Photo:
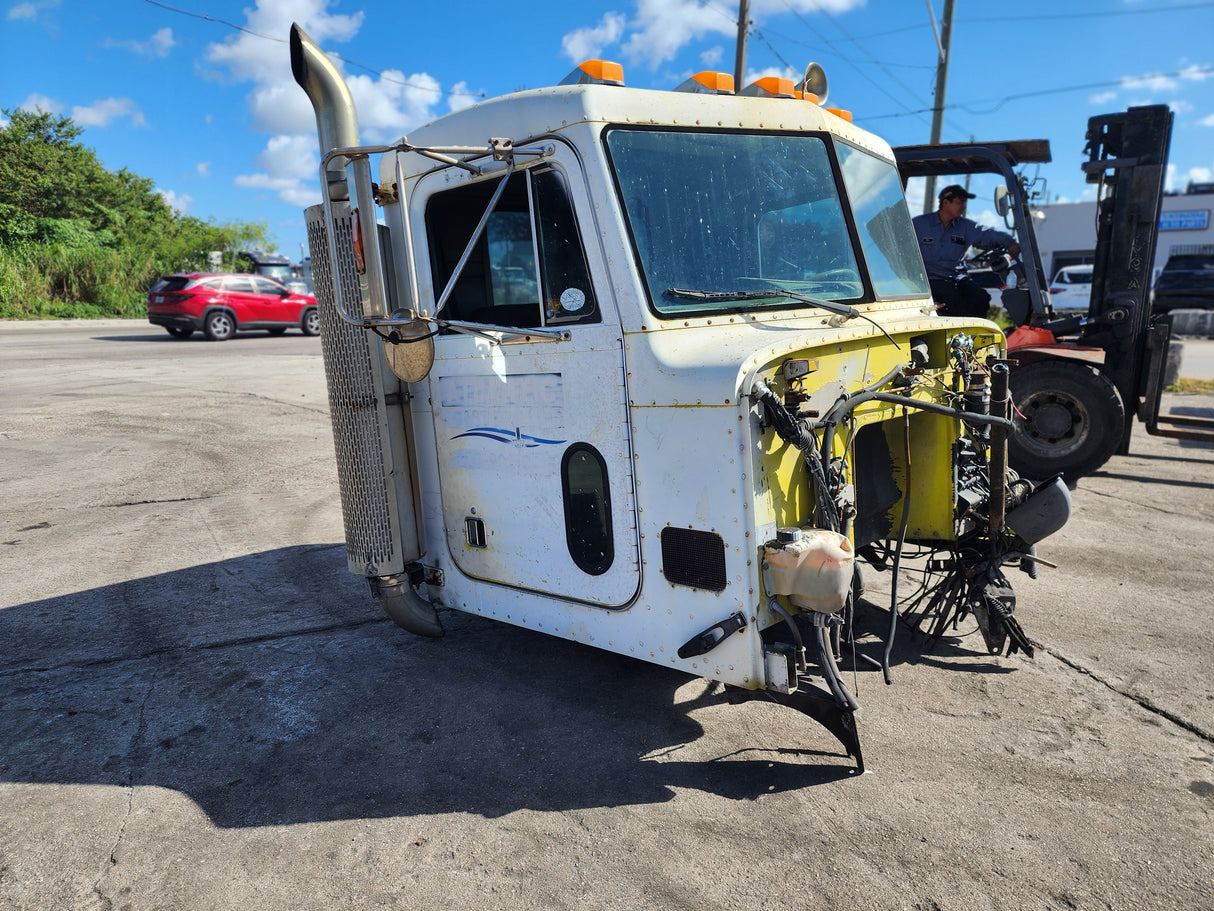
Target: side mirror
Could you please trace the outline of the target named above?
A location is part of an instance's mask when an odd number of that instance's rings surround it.
[[[994,206],[996,211],[999,216],[1005,219],[1011,209],[1011,204],[1006,186],[1000,185],[995,189],[994,198]]]

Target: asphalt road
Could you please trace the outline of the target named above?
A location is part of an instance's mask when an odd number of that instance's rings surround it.
[[[1038,551],[1060,566],[1034,581],[1014,572],[1020,622],[1038,646],[1036,659],[988,657],[970,628],[934,647],[904,633],[895,651],[894,686],[859,671],[860,725],[869,773],[858,777],[822,727],[775,705],[728,706],[719,687],[663,669],[467,615],[444,612],[445,639],[417,640],[387,622],[346,567],[318,339],[257,334],[227,342],[177,341],[142,323],[0,324],[0,909],[606,908],[615,909],[1193,909],[1214,907],[1214,626],[1211,622],[1208,545],[1214,531],[1214,447],[1136,434],[1130,452],[1075,488],[1073,520]],[[1173,408],[1214,415],[1214,397],[1167,397]],[[870,578],[870,598],[880,606],[883,577]],[[868,614],[879,629],[888,615],[877,605]]]

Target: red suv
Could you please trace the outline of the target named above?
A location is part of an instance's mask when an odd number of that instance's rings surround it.
[[[175,338],[186,339],[199,329],[212,341],[222,341],[231,338],[237,330],[265,329],[272,334],[281,334],[289,328],[298,327],[305,335],[314,336],[320,332],[315,296],[293,292],[277,281],[259,275],[234,274],[181,273],[162,277],[149,289],[147,301],[148,319],[153,324],[162,326]]]

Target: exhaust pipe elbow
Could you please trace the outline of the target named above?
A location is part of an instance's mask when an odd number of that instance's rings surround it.
[[[434,638],[442,637],[445,631],[433,605],[418,595],[413,589],[406,574],[383,577],[368,577],[368,583],[372,593],[390,619],[401,628],[417,635]]]
[[[292,73],[296,81],[309,97],[316,117],[320,153],[322,157],[333,149],[354,147],[359,144],[358,127],[356,111],[348,86],[333,63],[297,23],[292,23],[289,42]],[[326,175],[333,199],[349,198],[344,189],[345,177],[344,169],[345,158],[332,161]],[[342,184],[341,193],[337,194],[338,184]]]

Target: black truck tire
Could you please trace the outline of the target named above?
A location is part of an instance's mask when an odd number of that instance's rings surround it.
[[[1101,372],[1083,363],[1064,360],[1044,360],[1013,368],[1010,374],[1010,390],[1016,409],[1013,416],[1017,431],[1008,440],[1009,465],[1026,478],[1044,480],[1059,474],[1070,480],[1090,474],[1103,466],[1118,448],[1123,434],[1125,412],[1120,395],[1111,380]]]

